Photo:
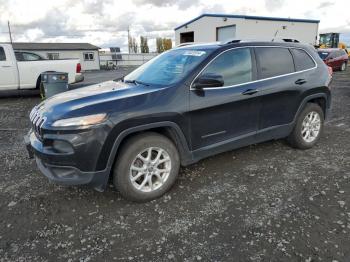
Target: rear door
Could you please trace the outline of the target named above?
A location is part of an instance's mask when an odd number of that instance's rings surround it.
[[[280,47],[256,47],[255,49],[258,65],[258,71],[260,82],[259,94],[261,97],[261,108],[260,115],[259,132],[272,130],[273,128],[288,124],[293,121],[296,110],[299,105],[300,93],[302,89],[301,86],[306,85],[308,80],[307,75],[301,74],[295,74],[295,69],[294,62],[290,48]]]
[[[18,87],[18,79],[17,72],[16,63],[13,56],[12,57],[9,49],[4,46],[0,46],[0,90],[17,89]]]
[[[328,66],[332,67],[333,69],[337,69],[339,66],[337,59],[336,52],[332,51],[328,57],[327,60],[328,60],[327,62]]]
[[[254,92],[256,88],[256,83],[252,82],[256,77],[256,71],[255,60],[251,48],[236,48],[234,49],[226,50],[211,61],[198,77],[203,74],[219,74],[223,76],[224,82],[224,86],[199,89],[191,89],[190,94],[190,109],[192,149],[194,150],[218,143],[241,138],[245,136],[254,136],[257,129],[258,119],[259,101]]]

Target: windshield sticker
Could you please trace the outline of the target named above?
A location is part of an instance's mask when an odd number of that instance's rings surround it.
[[[182,55],[187,56],[196,56],[198,57],[203,55],[207,53],[204,51],[200,51],[190,50],[192,51],[187,51]]]

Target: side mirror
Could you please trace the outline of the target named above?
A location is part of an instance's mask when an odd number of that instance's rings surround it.
[[[212,73],[208,74],[204,74],[199,76],[195,81],[193,84],[193,87],[197,89],[206,88],[222,87],[224,84],[224,80],[222,75]]]

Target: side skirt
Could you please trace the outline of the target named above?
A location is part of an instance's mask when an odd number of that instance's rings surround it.
[[[259,143],[271,140],[275,140],[287,137],[292,131],[294,126],[294,122],[290,124],[276,126],[264,129],[257,132],[252,132],[245,135],[239,136],[229,140],[224,141],[192,151],[192,157],[193,161],[188,164],[192,164],[204,158],[243,147],[253,144]]]

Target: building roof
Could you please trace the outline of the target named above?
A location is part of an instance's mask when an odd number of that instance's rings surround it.
[[[13,45],[13,49],[18,50],[97,50],[101,48],[88,43],[33,43],[27,42],[29,43],[21,42],[17,42],[12,44]]]
[[[253,20],[259,20],[278,21],[294,22],[313,23],[318,23],[321,21],[319,20],[302,19],[286,18],[274,17],[254,16],[240,15],[220,14],[203,14],[199,16],[175,28],[174,30],[177,30],[183,27],[192,23],[197,20],[201,19],[203,17],[214,17],[233,18],[237,18]]]

